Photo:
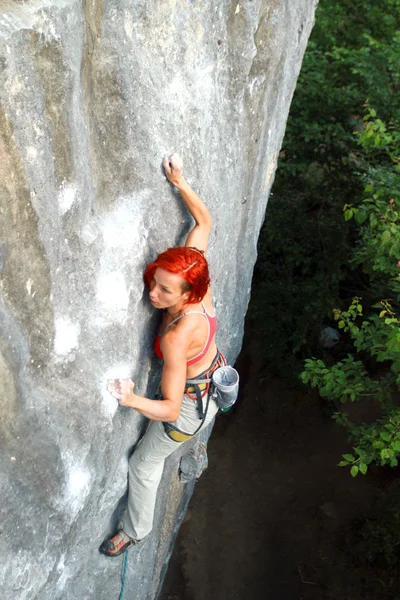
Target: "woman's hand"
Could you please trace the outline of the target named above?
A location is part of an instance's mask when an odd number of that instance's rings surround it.
[[[135,385],[131,379],[116,379],[112,380],[108,380],[107,385],[107,389],[112,396],[116,398],[121,406],[132,407],[134,396],[134,385]]]
[[[183,179],[183,174],[182,176],[183,168],[183,163],[181,158],[177,153],[173,153],[172,155],[164,157],[163,165],[167,177],[170,182],[178,188]]]

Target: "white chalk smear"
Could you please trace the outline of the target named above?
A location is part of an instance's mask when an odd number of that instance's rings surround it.
[[[102,224],[102,229],[105,251],[112,248],[120,248],[124,255],[130,256],[133,249],[137,249],[144,236],[142,220],[143,215],[139,213],[140,207],[134,205],[126,200],[120,202],[120,203],[113,212],[105,217]]]
[[[81,466],[73,463],[68,464],[70,459],[66,456],[63,456],[67,473],[66,474],[66,481],[63,492],[63,502],[65,507],[70,514],[74,516],[77,514],[82,507],[87,496],[90,490],[90,486],[91,476],[89,471]]]
[[[37,149],[33,147],[27,147],[26,152],[28,161],[34,161],[37,157]]]
[[[131,197],[118,199],[112,212],[104,216],[98,224],[98,230],[102,237],[102,253],[100,259],[101,269],[97,277],[96,294],[97,305],[92,311],[91,322],[100,329],[116,323],[124,324],[127,318],[127,311],[130,300],[130,292],[134,290],[133,298],[141,298],[143,283],[141,274],[137,268],[133,270],[133,264],[144,264],[144,257],[148,246],[147,242],[148,228],[143,225],[143,218],[148,212],[149,201],[151,200],[151,190],[145,189]]]
[[[179,72],[173,79],[166,90],[166,94],[170,96],[170,97],[174,99],[179,98],[181,102],[185,103],[189,100],[190,96],[186,86]]]
[[[102,411],[105,416],[112,418],[117,410],[119,405],[118,401],[107,391],[107,380],[120,378],[123,379],[130,378],[132,370],[129,365],[115,365],[107,370],[102,379],[100,384],[101,386],[100,391],[102,399]]]
[[[129,300],[129,295],[123,275],[119,272],[112,272],[100,275],[97,284],[97,298],[99,302],[103,304],[105,308],[112,310],[125,310],[128,308]]]
[[[90,479],[90,473],[86,472],[81,468],[75,468],[70,471],[68,479],[68,489],[71,495],[80,495],[81,491],[85,489]]]
[[[65,554],[62,554],[56,567],[57,571],[59,572],[63,572],[65,565]]]
[[[62,216],[70,209],[74,202],[76,198],[77,192],[76,188],[63,182],[60,188],[58,199],[59,211]]]
[[[125,18],[124,25],[125,32],[128,38],[132,40],[133,31],[134,25],[132,17],[130,13],[126,12]]]
[[[78,341],[80,332],[80,328],[79,324],[74,324],[68,317],[60,317],[55,320],[55,332],[54,349],[57,355],[66,355],[78,346]]]

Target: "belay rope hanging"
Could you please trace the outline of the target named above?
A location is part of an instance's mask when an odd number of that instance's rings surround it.
[[[127,574],[128,558],[128,554],[129,550],[128,549],[125,553],[122,569],[121,576],[121,588],[119,598],[119,600],[123,600],[123,597],[126,579]]]

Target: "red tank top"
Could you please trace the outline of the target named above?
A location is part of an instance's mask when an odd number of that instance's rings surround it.
[[[201,360],[206,354],[208,351],[214,338],[216,331],[216,316],[212,316],[206,311],[203,301],[202,306],[205,312],[197,311],[189,311],[182,314],[168,324],[163,331],[162,334],[157,334],[155,341],[154,348],[155,353],[159,358],[163,359],[163,356],[161,348],[161,339],[169,327],[183,317],[190,314],[200,314],[204,316],[207,320],[209,328],[208,337],[205,346],[201,352],[192,358],[187,361],[187,366],[190,366]]]

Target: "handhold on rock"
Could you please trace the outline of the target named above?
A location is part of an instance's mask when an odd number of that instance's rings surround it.
[[[208,465],[207,449],[205,443],[200,442],[180,459],[180,480],[182,483],[186,483],[194,479],[198,480],[201,475]]]

